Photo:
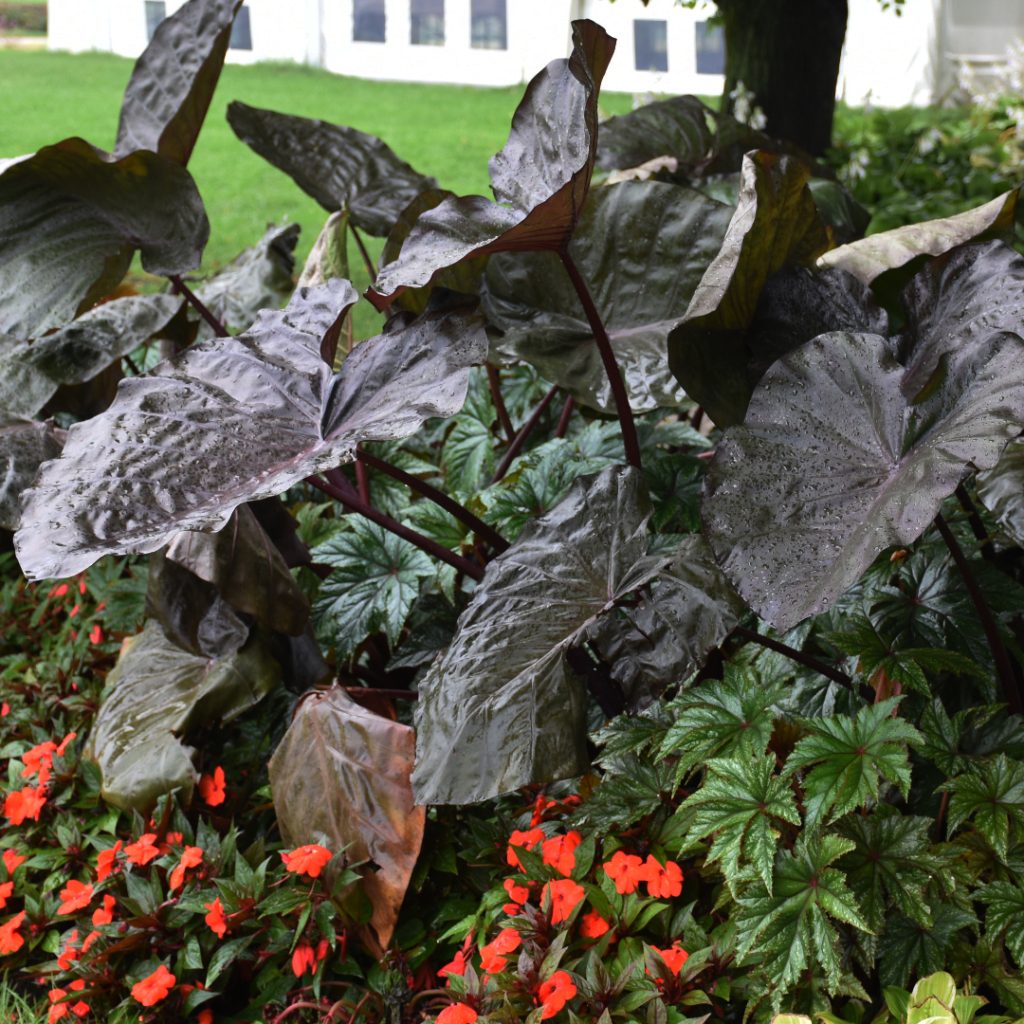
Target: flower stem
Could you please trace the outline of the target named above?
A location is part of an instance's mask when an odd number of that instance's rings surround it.
[[[550,403],[559,389],[557,385],[553,385],[541,400],[528,419],[520,429],[514,440],[505,453],[492,479],[492,483],[500,481],[507,472],[511,464],[521,451],[526,441],[539,421],[544,411]]]
[[[567,431],[570,420],[575,407],[575,403],[573,398],[570,394],[566,400],[559,418],[555,433],[556,438],[564,438]]]
[[[497,368],[489,362],[485,365],[491,397],[498,417],[499,422],[506,435],[509,444],[515,440],[515,430],[503,399],[500,384],[500,375]]]
[[[824,676],[849,688],[854,689],[853,680],[847,674],[808,654],[773,638],[765,636],[755,631],[738,626],[733,631],[733,635],[750,642],[756,643],[766,648],[777,652],[802,665]]]
[[[172,275],[169,279],[174,287],[193,307],[200,316],[213,330],[217,336],[224,337],[231,336],[226,328],[191,290],[179,275]]]
[[[398,700],[408,700],[413,701],[418,700],[418,693],[414,691],[389,688],[365,687],[344,687],[345,693],[357,697],[378,696]]]
[[[626,389],[614,355],[609,337],[585,282],[566,248],[562,248],[559,255],[580,300],[592,331],[611,387],[622,432],[627,461],[636,468],[641,468],[640,447]]]

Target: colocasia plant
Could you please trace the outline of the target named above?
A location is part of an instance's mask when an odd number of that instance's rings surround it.
[[[651,1021],[768,1016],[782,1008],[856,1022],[882,1005],[884,990],[945,967],[1009,1014],[1024,1014],[1024,744],[1022,684],[1024,261],[1005,241],[1014,228],[1016,189],[970,212],[861,239],[866,212],[788,147],[680,96],[598,124],[599,88],[616,43],[594,22],[574,22],[572,52],[532,79],[490,170],[494,199],[451,195],[365,132],[233,102],[228,113],[236,134],[326,207],[330,218],[294,285],[295,228],[275,229],[216,276],[194,280],[209,227],[187,163],[217,80],[238,0],[191,0],[161,26],[130,79],[113,155],[74,138],[4,165],[0,178],[1,520],[31,581],[105,572],[112,592],[145,594],[146,623],[121,648],[86,736],[57,730],[8,747],[7,821],[48,822],[68,756],[81,757],[109,814],[135,814],[134,825],[95,850],[107,874],[80,849],[70,877],[34,888],[12,844],[0,941],[18,972],[52,979],[59,1008],[88,997],[243,1014],[222,981],[229,961],[276,999],[288,999],[281,954],[295,977],[315,971],[342,932],[387,966],[416,911],[404,897],[462,861],[473,869],[417,959],[446,986],[323,1009],[327,1019],[547,1020]],[[226,785],[213,727],[290,703],[267,769],[283,863],[178,810]],[[361,298],[346,277],[351,240],[375,282],[366,297],[384,318],[377,336],[356,341],[350,314]],[[489,831],[465,808],[531,786],[559,808],[515,822],[499,802]],[[91,928],[33,945],[27,928],[89,911],[107,959],[87,959]],[[166,292],[113,297],[136,251]],[[200,913],[206,925],[175,948],[145,938]],[[267,897],[271,866],[324,880]],[[379,269],[362,235],[384,238]],[[577,778],[573,801],[557,785]]]

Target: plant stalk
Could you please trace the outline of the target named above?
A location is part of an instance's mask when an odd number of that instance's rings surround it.
[[[784,655],[790,659],[824,676],[849,688],[854,689],[854,682],[846,673],[804,652],[791,647],[783,642],[738,625],[733,631],[733,635],[750,642],[755,643]]]
[[[492,527],[480,519],[459,503],[428,483],[361,449],[358,454],[358,465],[363,463],[387,475],[415,491],[445,510],[475,533],[480,539],[489,544],[500,554],[509,547],[509,542]]]
[[[995,553],[992,548],[991,538],[987,531],[976,506],[965,487],[962,483],[957,486],[955,493],[956,497],[967,517],[967,521],[978,543],[981,556],[987,560],[991,561],[995,560]]]
[[[315,476],[310,476],[305,479],[310,485],[327,494],[352,511],[362,515],[429,554],[447,563],[463,574],[479,582],[484,577],[484,569],[476,563],[455,554],[435,541],[407,527],[362,501],[356,494]]]
[[[350,695],[358,697],[379,696],[397,700],[408,700],[413,701],[418,700],[418,693],[414,691],[387,688],[365,687],[344,687],[345,692]]]
[[[376,279],[378,272],[375,264],[370,256],[361,234],[353,223],[350,220],[349,225],[369,276],[371,286]]]
[[[224,337],[231,336],[226,328],[184,282],[180,275],[173,275],[169,279],[175,288],[193,307],[200,316],[213,330],[217,336]]]
[[[935,517],[935,524],[944,540],[955,563],[974,606],[991,651],[1005,700],[1011,713],[1018,714],[1024,712],[1024,706],[1013,665],[1004,643],[994,616],[983,594],[964,553],[941,513]]]
[[[511,464],[521,451],[526,441],[539,421],[544,411],[550,403],[559,389],[557,385],[553,385],[541,400],[528,419],[520,429],[514,440],[505,453],[492,479],[492,483],[500,481],[507,472]]]
[[[497,368],[489,362],[485,365],[491,397],[501,426],[505,433],[509,445],[515,440],[515,430],[502,396],[500,385],[500,375]]]
[[[361,501],[368,505],[372,503],[371,498],[368,475],[365,466],[359,457],[360,453],[357,447],[357,460],[355,464],[355,470],[358,493]]]
[[[563,247],[559,255],[580,300],[600,353],[613,395],[622,432],[627,461],[636,468],[641,468],[640,447],[625,385],[616,361],[610,340],[586,284],[567,249]]]
[[[556,438],[564,438],[575,407],[575,403],[573,398],[570,394],[566,400],[559,418],[555,433]]]

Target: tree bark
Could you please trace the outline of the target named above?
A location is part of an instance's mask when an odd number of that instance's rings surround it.
[[[847,0],[716,0],[724,25],[726,53],[726,79],[721,109],[732,112],[730,94],[741,81],[768,118],[765,130],[769,135],[791,141],[815,156],[821,156],[830,145],[837,79],[847,20]]]

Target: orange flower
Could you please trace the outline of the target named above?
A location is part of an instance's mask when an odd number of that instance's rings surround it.
[[[0,909],[6,906],[7,899],[13,895],[14,884],[11,880],[5,883],[0,883]]]
[[[523,866],[514,847],[523,847],[527,849],[533,849],[536,845],[544,840],[544,831],[537,826],[526,831],[514,830],[510,836],[506,854],[507,863],[511,866],[522,869]]]
[[[17,867],[25,861],[27,857],[19,855],[12,849],[8,849],[3,852],[2,858],[3,864],[9,876],[13,874]]]
[[[81,953],[83,954],[87,953],[90,948],[98,938],[102,937],[102,933],[96,930],[92,930],[84,941],[81,948]]]
[[[314,949],[308,942],[302,941],[296,947],[292,955],[291,966],[295,977],[300,977],[307,971],[316,971],[317,959]]]
[[[644,866],[649,895],[655,898],[680,896],[682,889],[683,874],[679,865],[669,859],[663,867],[657,859],[649,855]]]
[[[567,920],[585,895],[585,891],[581,885],[569,879],[560,879],[546,883],[542,891],[542,903],[546,895],[550,900],[551,920],[552,924],[557,924]]]
[[[44,785],[37,787],[26,787],[8,794],[5,798],[3,812],[13,826],[21,825],[27,818],[38,821],[41,810],[47,802],[46,789]]]
[[[116,901],[114,897],[108,893],[103,896],[103,905],[94,911],[92,917],[92,922],[94,926],[100,926],[112,923],[113,919],[113,912],[116,905]]]
[[[118,852],[122,849],[123,841],[118,839],[113,847],[99,852],[97,856],[96,877],[97,881],[104,881],[117,867],[116,860]]]
[[[512,878],[508,878],[503,881],[503,886],[511,902],[503,906],[503,909],[506,914],[512,916],[518,913],[521,906],[525,904],[529,898],[529,890],[527,886],[517,884]]]
[[[195,846],[186,846],[179,863],[173,870],[170,876],[169,892],[173,892],[183,884],[186,871],[190,868],[199,865],[203,858],[203,849]]]
[[[214,1020],[214,1015],[213,1010],[207,1007],[200,1010],[197,1019],[197,1024],[213,1024]]]
[[[62,740],[54,752],[56,757],[63,757],[67,748],[74,739],[77,738],[77,733],[73,732],[69,732]]]
[[[632,854],[627,854],[618,849],[609,861],[603,864],[603,870],[614,881],[617,893],[623,895],[635,892],[640,882],[647,880],[647,872],[640,857]]]
[[[53,755],[57,748],[57,744],[52,740],[47,740],[33,747],[20,756],[24,766],[21,774],[21,778],[28,778],[38,773],[40,777],[39,784],[45,784],[49,778]]]
[[[521,937],[515,929],[506,927],[501,930],[492,942],[485,945],[481,951],[481,965],[486,974],[497,974],[507,966],[507,959],[504,954],[510,953],[519,947],[521,943]]]
[[[70,914],[77,910],[87,907],[93,897],[93,886],[71,879],[60,894],[62,902],[56,911],[58,915]]]
[[[451,962],[440,969],[437,973],[438,977],[445,977],[453,975],[463,976],[471,955],[471,951],[473,947],[473,934],[471,930],[466,936],[462,946]]]
[[[330,851],[324,847],[316,844],[308,844],[299,847],[289,853],[281,852],[281,856],[287,871],[294,873],[304,873],[313,878],[318,878],[323,867],[333,856]]]
[[[104,639],[103,631],[99,623],[95,623],[88,637],[92,645],[98,645],[102,643]]]
[[[556,971],[547,981],[542,982],[538,990],[538,1001],[543,1008],[541,1016],[542,1020],[549,1019],[559,1012],[577,993],[577,989],[569,974],[564,971]]]
[[[666,949],[661,949],[657,947],[651,947],[661,958],[669,969],[677,976],[688,959],[689,953],[677,944],[675,944],[671,947]]]
[[[134,843],[127,845],[124,849],[128,862],[140,866],[144,866],[160,855],[160,851],[156,844],[157,835],[153,833],[145,833]]]
[[[436,1024],[474,1024],[478,1018],[477,1012],[469,1006],[463,1003],[453,1003],[443,1009],[436,1018]]]
[[[77,929],[73,929],[68,937],[64,950],[57,956],[57,963],[61,970],[69,970],[72,964],[81,957],[82,951],[75,947],[79,937],[79,933]]]
[[[203,905],[208,912],[203,919],[211,929],[219,938],[223,938],[227,930],[227,919],[224,914],[224,909],[218,896],[211,902]]]
[[[25,911],[20,911],[0,927],[0,954],[7,954],[15,952],[23,946],[25,940],[18,930],[25,918]]]
[[[567,877],[571,875],[575,867],[575,850],[580,844],[583,837],[576,831],[572,831],[564,836],[557,836],[543,842],[542,846],[544,863],[553,867],[560,874]]]
[[[6,717],[10,712],[10,706],[7,701],[3,701],[0,707],[0,717]]]
[[[143,1006],[152,1006],[164,999],[174,987],[177,979],[164,965],[160,964],[155,971],[135,984],[131,990],[131,995]]]
[[[225,799],[225,774],[222,766],[217,766],[212,774],[203,774],[199,781],[199,789],[201,797],[208,806],[215,807],[223,803]]]
[[[595,939],[599,938],[610,930],[610,923],[594,910],[583,915],[580,920],[580,936],[584,938]]]
[[[66,1016],[69,1012],[80,1018],[86,1017],[90,1010],[90,1006],[81,999],[72,1004],[66,1000],[70,993],[83,991],[85,984],[85,979],[77,979],[69,985],[68,991],[57,987],[49,992],[49,1000],[51,1004],[48,1015],[48,1024],[52,1024],[56,1021]]]

